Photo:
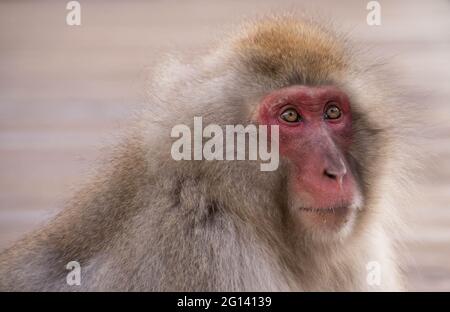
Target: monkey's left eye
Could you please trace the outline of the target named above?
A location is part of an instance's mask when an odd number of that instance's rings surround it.
[[[300,121],[301,118],[299,113],[294,109],[292,108],[287,108],[280,116],[280,118],[285,121],[291,123],[295,123],[299,121]]]
[[[337,119],[341,116],[341,112],[340,108],[333,104],[328,106],[325,112],[325,118],[328,119]]]

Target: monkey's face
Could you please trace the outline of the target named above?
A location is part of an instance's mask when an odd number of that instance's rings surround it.
[[[361,197],[354,170],[351,166],[346,156],[352,143],[352,120],[351,107],[347,94],[332,86],[320,86],[316,87],[302,86],[291,86],[272,92],[264,98],[259,111],[259,122],[268,125],[278,125],[280,134],[280,157],[288,163],[287,183],[288,187],[287,194],[288,207],[295,220],[309,233],[334,237],[350,231],[355,220]]]

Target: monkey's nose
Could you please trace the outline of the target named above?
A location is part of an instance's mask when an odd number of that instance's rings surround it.
[[[346,167],[344,166],[341,166],[337,167],[331,167],[325,168],[323,173],[326,178],[329,179],[336,181],[339,185],[340,186],[342,186],[342,181],[347,172]]]

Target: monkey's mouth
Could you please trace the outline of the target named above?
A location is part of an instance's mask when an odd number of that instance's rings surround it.
[[[320,227],[321,229],[326,228],[337,230],[341,228],[346,224],[352,219],[354,209],[349,205],[338,205],[340,206],[326,207],[314,208],[306,207],[302,207],[298,209],[301,220],[310,226],[314,228]]]
[[[309,212],[307,213],[322,214],[326,215],[329,214],[346,214],[350,208],[346,205],[342,205],[342,206],[331,207],[321,208],[316,208],[300,207],[299,210],[302,211]]]

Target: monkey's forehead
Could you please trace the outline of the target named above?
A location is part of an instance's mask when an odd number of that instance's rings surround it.
[[[289,17],[270,17],[245,26],[240,34],[233,38],[233,48],[246,67],[254,73],[274,78],[296,79],[300,83],[319,83],[330,79],[330,75],[344,71],[349,65],[346,49],[340,36],[323,26],[311,21],[306,21]]]

